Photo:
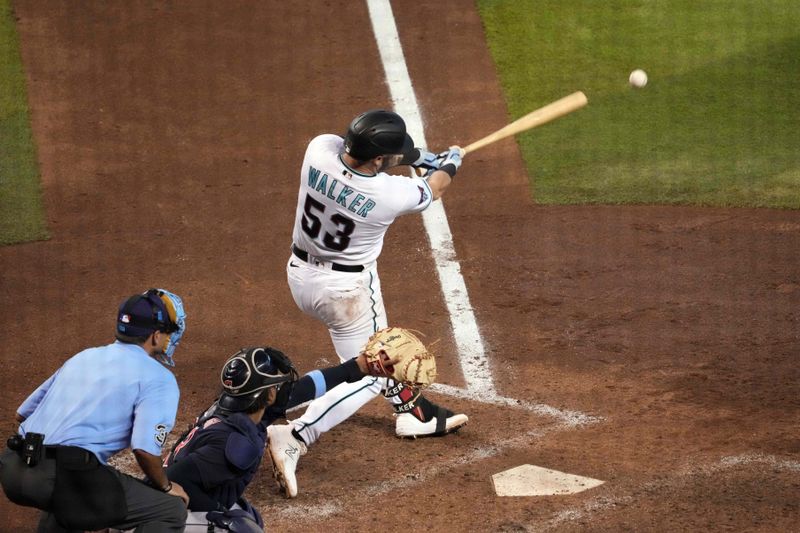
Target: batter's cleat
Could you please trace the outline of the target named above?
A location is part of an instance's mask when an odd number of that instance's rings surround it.
[[[400,438],[407,438],[411,439],[442,436],[456,431],[468,423],[468,417],[463,414],[455,414],[448,410],[437,406],[436,415],[426,422],[423,422],[411,413],[406,413],[396,414],[396,435]]]
[[[293,425],[272,425],[267,428],[268,434],[268,447],[273,466],[273,475],[287,498],[296,498],[298,491],[297,482],[295,473],[300,456],[304,455],[307,451],[306,445],[292,435]]]

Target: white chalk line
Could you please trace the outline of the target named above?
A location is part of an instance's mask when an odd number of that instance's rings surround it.
[[[486,404],[525,410],[532,412],[538,415],[555,419],[560,422],[574,427],[598,422],[604,420],[602,416],[590,415],[579,411],[563,410],[544,404],[530,402],[501,396],[491,391],[487,393],[483,391],[477,392],[472,390],[439,383],[435,383],[427,390],[447,395],[451,397],[480,402]],[[297,412],[308,406],[311,402],[306,402],[286,410],[289,413]]]
[[[455,251],[452,235],[442,201],[437,201],[422,213],[423,223],[427,233],[455,339],[459,362],[466,384],[466,390],[439,384],[436,389],[441,393],[485,403],[525,409],[564,421],[597,419],[590,415],[574,411],[563,411],[548,405],[514,400],[499,394],[492,380],[491,369]],[[374,33],[395,110],[405,119],[408,131],[418,146],[427,147],[421,115],[409,74],[389,0],[366,0]]]
[[[589,415],[580,411],[563,410],[544,404],[534,403],[501,396],[493,392],[487,393],[483,391],[477,393],[471,390],[438,383],[431,386],[429,390],[457,398],[476,401],[487,404],[523,409],[542,416],[553,418],[566,425],[577,426],[599,422],[604,417]]]
[[[483,344],[454,249],[452,236],[442,201],[437,201],[422,213],[423,221],[431,246],[439,278],[452,325],[461,367],[467,386],[471,390],[495,391],[494,385],[491,378]],[[390,3],[386,0],[367,0],[371,21],[395,111],[404,118],[409,135],[414,139],[417,146],[427,147],[421,115],[413,87],[411,82]]]
[[[630,492],[636,492],[658,490],[669,488],[677,488],[698,477],[715,475],[738,467],[754,464],[762,464],[776,470],[800,473],[800,461],[789,460],[770,455],[756,454],[743,454],[723,457],[718,462],[689,466],[668,477],[645,483]],[[623,494],[606,494],[590,499],[580,506],[560,511],[543,524],[523,526],[528,533],[537,533],[556,530],[562,527],[567,523],[585,520],[591,515],[634,502],[636,498],[630,493]]]
[[[499,442],[476,447],[467,453],[463,453],[442,461],[438,460],[434,463],[424,463],[406,473],[404,478],[378,481],[359,488],[351,486],[345,499],[330,500],[328,496],[323,504],[311,504],[307,501],[282,500],[277,504],[265,500],[256,502],[258,509],[264,509],[269,515],[285,519],[304,517],[308,519],[324,519],[335,514],[346,513],[353,509],[362,509],[377,496],[389,493],[400,494],[402,490],[450,472],[457,468],[473,464],[478,461],[494,457],[513,449],[526,447],[550,434],[575,429],[577,425],[566,423],[557,423],[550,426],[535,429],[518,436]]]
[[[447,395],[453,397],[487,404],[526,410],[539,415],[555,419],[567,425],[578,426],[594,423],[604,420],[603,417],[586,414],[578,411],[562,410],[548,405],[530,402],[501,396],[491,391],[487,393],[483,391],[477,392],[472,390],[439,383],[435,383],[427,390]],[[311,403],[309,401],[286,410],[289,414],[303,409]]]
[[[779,470],[786,470],[800,473],[800,461],[790,460],[771,455],[757,454],[743,454],[743,455],[723,457],[719,464],[720,469],[734,467],[736,466],[757,463],[764,464]]]

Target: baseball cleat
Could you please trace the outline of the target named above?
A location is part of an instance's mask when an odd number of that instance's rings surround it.
[[[468,417],[463,414],[454,414],[451,412],[440,408],[436,416],[427,422],[423,422],[410,413],[396,414],[396,435],[400,438],[418,438],[442,436],[456,431],[468,423]]]
[[[293,425],[281,425],[267,427],[268,435],[268,447],[273,466],[273,475],[287,498],[296,498],[298,491],[297,482],[295,473],[300,456],[304,455],[307,451],[307,446],[292,435]]]

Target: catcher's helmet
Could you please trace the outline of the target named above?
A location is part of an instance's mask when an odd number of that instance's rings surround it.
[[[218,400],[219,407],[230,412],[246,411],[270,387],[281,387],[286,383],[292,383],[298,379],[298,375],[291,362],[281,351],[268,347],[254,347],[242,349],[231,357],[224,366],[221,373],[221,379],[223,391]]]
[[[363,161],[383,155],[405,154],[411,151],[414,146],[413,141],[406,131],[405,121],[396,113],[384,110],[370,110],[355,117],[350,124],[344,141],[345,151],[354,158]]]

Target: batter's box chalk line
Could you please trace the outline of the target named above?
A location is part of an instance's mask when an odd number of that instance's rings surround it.
[[[473,390],[456,387],[444,384],[436,383],[427,390],[460,399],[481,403],[525,410],[529,411],[541,416],[552,418],[568,427],[576,427],[588,425],[603,421],[604,417],[584,413],[579,411],[563,410],[544,404],[536,403],[500,396],[493,391]],[[287,414],[300,411],[306,408],[311,402],[306,402],[287,410]]]
[[[567,426],[574,427],[592,424],[602,421],[603,417],[587,414],[579,411],[563,410],[544,404],[530,402],[501,396],[493,391],[475,390],[460,388],[444,384],[437,383],[430,387],[431,391],[462,399],[465,399],[482,403],[526,410],[542,416],[553,418]]]
[[[501,455],[512,449],[527,448],[537,441],[557,432],[575,430],[575,425],[567,423],[557,423],[552,425],[531,430],[523,434],[508,439],[476,446],[470,450],[441,461],[423,464],[416,470],[410,470],[401,478],[377,481],[361,487],[350,486],[342,498],[326,496],[325,501],[318,504],[296,500],[282,501],[276,505],[274,499],[269,498],[264,500],[251,502],[266,514],[284,519],[294,519],[300,517],[307,519],[321,520],[337,514],[347,514],[362,508],[377,497],[386,494],[399,494],[411,487],[439,476],[450,473],[456,468],[473,465],[480,461]]]

